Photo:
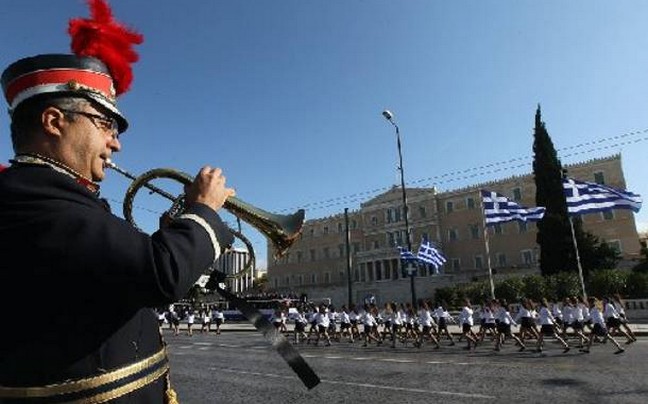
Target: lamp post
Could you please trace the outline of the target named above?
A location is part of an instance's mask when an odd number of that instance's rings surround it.
[[[397,140],[397,147],[399,158],[399,164],[398,168],[400,175],[404,216],[406,231],[406,243],[408,251],[412,252],[411,233],[409,222],[409,218],[406,191],[404,177],[403,159],[402,155],[400,134],[398,125],[394,122],[393,115],[389,110],[385,110],[381,113],[385,118],[389,122],[394,126]],[[406,269],[409,275],[410,279],[412,306],[417,308],[417,301],[415,287],[415,276],[416,268],[409,262]],[[401,261],[402,265],[406,265]]]

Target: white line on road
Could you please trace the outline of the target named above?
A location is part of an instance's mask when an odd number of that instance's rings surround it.
[[[433,394],[437,395],[450,396],[477,399],[495,399],[498,397],[480,394],[445,391],[426,390],[422,389],[401,387],[371,384],[367,383],[361,383],[330,380],[321,380],[322,383],[337,385],[344,385],[354,387],[360,387],[365,388],[407,392],[414,393]],[[269,373],[264,373],[254,372],[232,369],[226,369],[213,367],[209,369],[215,371],[240,374],[256,376],[296,380],[296,377]]]

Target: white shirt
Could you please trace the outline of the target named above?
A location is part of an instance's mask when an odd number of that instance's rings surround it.
[[[464,306],[459,316],[460,325],[461,324],[467,324],[471,326],[474,325],[473,314],[473,309],[467,306]]]
[[[548,308],[543,306],[540,310],[539,315],[539,324],[544,325],[553,325],[555,322],[555,320]]]

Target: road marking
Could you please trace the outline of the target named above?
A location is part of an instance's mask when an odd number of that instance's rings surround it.
[[[423,389],[381,385],[377,385],[368,383],[362,383],[342,381],[321,379],[321,383],[373,389],[377,389],[393,391],[439,395],[476,399],[495,399],[498,397],[480,394],[445,391],[427,390]],[[257,376],[296,380],[296,377],[269,373],[264,373],[247,371],[232,369],[227,369],[212,367],[208,370],[212,370],[222,372]]]
[[[195,342],[194,345],[211,346],[215,344],[211,342]]]
[[[416,362],[414,360],[404,359],[399,359],[385,358],[381,358],[380,361],[388,362],[401,363],[412,363]]]

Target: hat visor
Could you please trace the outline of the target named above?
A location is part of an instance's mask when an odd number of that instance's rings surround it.
[[[122,133],[126,131],[129,125],[126,119],[113,103],[109,101],[105,98],[100,95],[89,92],[83,95],[91,100],[96,102],[110,112],[117,122],[118,126],[118,132]]]

